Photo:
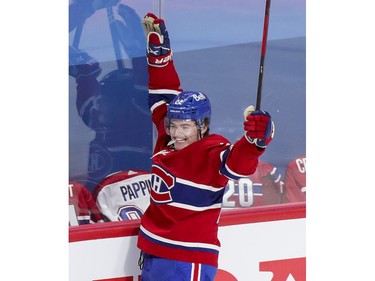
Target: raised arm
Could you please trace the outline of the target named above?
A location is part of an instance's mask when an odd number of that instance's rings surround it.
[[[180,81],[173,62],[173,54],[171,49],[169,35],[163,19],[159,19],[153,13],[148,13],[142,21],[147,41],[147,58],[149,78],[148,85],[149,89],[148,102],[149,107],[152,113],[152,119],[158,131],[158,142],[155,148],[156,152],[164,147],[169,138],[165,131],[164,124],[164,117],[166,116],[167,106],[173,99],[177,95],[182,91],[180,88]]]
[[[163,19],[159,19],[153,13],[149,13],[144,17],[143,24],[147,41],[147,56],[149,79],[149,104],[151,109],[156,106],[162,101],[168,103],[178,94],[182,91],[180,88],[180,81],[174,66],[173,55],[170,45],[169,35]]]
[[[259,156],[263,154],[266,148],[273,138],[274,134],[274,124],[269,113],[262,110],[255,110],[254,106],[250,106],[245,109],[244,115],[245,119],[243,124],[245,133],[243,137],[241,138],[223,154],[221,173],[232,179],[238,179],[241,177],[248,176],[254,173],[257,167]]]

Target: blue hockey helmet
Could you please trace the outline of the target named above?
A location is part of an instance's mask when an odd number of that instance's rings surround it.
[[[202,128],[205,123],[205,118],[207,127],[210,121],[211,115],[211,107],[210,102],[207,96],[201,92],[191,91],[183,91],[173,99],[168,108],[167,117],[169,121],[173,119],[188,120],[195,121],[198,128]]]

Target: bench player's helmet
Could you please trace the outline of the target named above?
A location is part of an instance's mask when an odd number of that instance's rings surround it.
[[[184,91],[175,97],[169,105],[167,113],[168,126],[171,119],[188,120],[195,121],[198,129],[202,129],[203,125],[209,126],[211,117],[211,107],[210,102],[207,96],[201,92],[193,91]]]

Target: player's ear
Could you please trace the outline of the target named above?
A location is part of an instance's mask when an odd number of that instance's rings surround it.
[[[203,135],[207,132],[208,128],[208,126],[207,125],[203,125],[201,129],[201,135]]]
[[[167,115],[164,119],[164,125],[166,132],[167,135],[170,135],[170,121],[167,117]]]

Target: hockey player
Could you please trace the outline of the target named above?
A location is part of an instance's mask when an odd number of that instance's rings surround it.
[[[273,204],[278,204],[282,203],[283,193],[283,182],[281,179],[281,175],[276,167],[269,163],[259,161],[256,171],[251,175],[245,178],[242,178],[238,180],[229,180],[225,190],[223,201],[223,208],[229,209],[232,208],[237,208],[261,206]]]
[[[69,6],[69,32],[73,31],[78,26],[82,24],[91,16],[98,10],[109,7],[117,5],[119,2],[119,0],[71,0]]]
[[[149,204],[150,199],[151,175],[149,171],[133,170],[123,170],[125,171],[116,172],[105,177],[94,189],[93,198],[101,213],[105,221],[118,221],[140,219]]]
[[[288,165],[286,169],[284,178],[285,184],[285,195],[284,202],[288,203],[295,202],[306,202],[306,153],[291,160]]]
[[[210,101],[205,94],[195,91],[183,91],[180,87],[180,81],[174,66],[168,33],[164,21],[149,13],[144,18],[143,22],[147,40],[147,53],[149,77],[149,94],[148,99],[153,121],[157,129],[158,135],[152,159],[151,192],[150,204],[142,217],[137,244],[142,253],[139,260],[142,281],[188,280],[213,280],[217,271],[220,245],[218,238],[218,223],[220,215],[224,189],[229,179],[236,179],[251,175],[257,168],[259,156],[263,154],[273,137],[273,123],[270,115],[266,112],[249,106],[244,123],[245,135],[233,145],[223,136],[209,133],[211,110]]]
[[[116,7],[117,17],[111,24],[116,31],[114,36],[119,42],[130,59],[131,67],[123,67],[111,71],[100,79],[98,78],[102,73],[102,69],[98,61],[87,53],[76,46],[69,46],[69,75],[75,78],[76,86],[76,103],[77,113],[87,127],[95,131],[95,137],[89,142],[87,170],[80,178],[85,179],[85,186],[91,192],[102,179],[112,173],[130,169],[149,170],[151,165],[150,157],[152,156],[152,125],[146,99],[147,95],[147,82],[146,61],[144,51],[145,39],[140,16],[130,6],[118,4],[119,0],[73,0],[69,7],[69,31],[73,30],[84,23],[86,19],[100,9]],[[74,136],[80,140],[86,138],[83,131],[82,135]]]

